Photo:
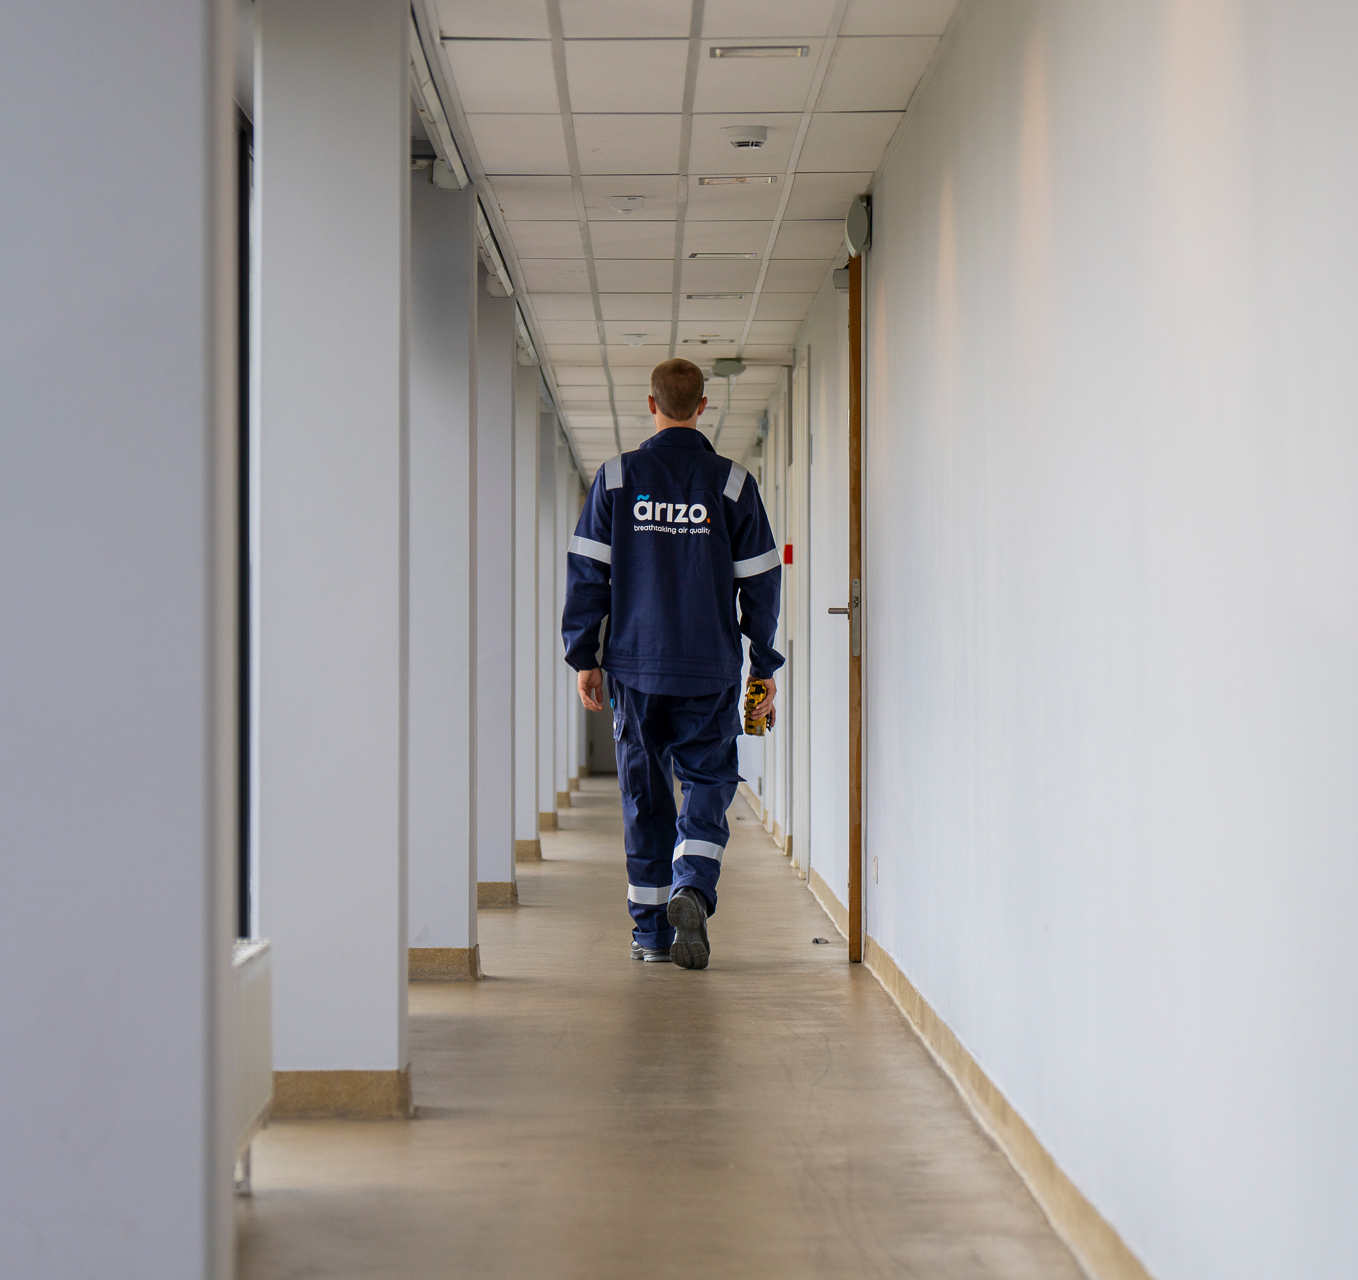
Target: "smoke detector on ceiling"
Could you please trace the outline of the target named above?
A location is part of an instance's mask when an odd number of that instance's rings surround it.
[[[640,211],[644,206],[644,196],[636,195],[616,195],[610,197],[610,206],[613,211],[622,214],[630,214]]]
[[[647,335],[644,333],[623,333],[624,342],[629,346],[637,347],[643,344]]]
[[[726,128],[725,131],[730,145],[737,150],[755,150],[763,147],[767,140],[768,132],[767,127],[756,125],[740,125]]]

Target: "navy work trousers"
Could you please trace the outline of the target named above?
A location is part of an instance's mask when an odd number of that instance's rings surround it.
[[[647,947],[668,949],[675,937],[666,912],[671,893],[690,885],[705,897],[710,914],[715,911],[721,862],[730,835],[726,815],[739,783],[736,740],[740,732],[738,684],[715,694],[696,696],[656,695],[635,691],[610,678],[618,772],[623,806],[629,906],[637,942]],[[676,815],[670,771],[682,786],[683,807]]]

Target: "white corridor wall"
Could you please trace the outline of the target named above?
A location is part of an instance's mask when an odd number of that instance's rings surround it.
[[[881,856],[881,884],[868,883],[868,926],[1062,1165],[1160,1280],[1326,1279],[1353,1274],[1351,1218],[1358,1198],[1358,1001],[1358,785],[1358,260],[1352,214],[1358,203],[1357,9],[1352,5],[978,3],[970,5],[874,195],[874,242],[867,261],[867,549],[868,853]]]

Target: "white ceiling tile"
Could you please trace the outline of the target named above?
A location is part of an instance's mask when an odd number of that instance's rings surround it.
[[[668,173],[677,169],[682,116],[654,114],[576,114],[573,119],[582,174],[645,174]]]
[[[562,407],[566,410],[576,409],[587,410],[602,403],[607,405],[609,392],[606,385],[573,387],[563,393]]]
[[[600,349],[596,343],[592,345],[584,345],[548,344],[548,354],[554,369],[572,365],[602,365]]]
[[[459,37],[517,39],[550,39],[550,31],[545,0],[437,0],[441,32],[444,36]]]
[[[696,252],[735,252],[754,253],[762,257],[773,224],[771,219],[746,221],[716,220],[688,221],[685,226],[684,257]]]
[[[680,340],[687,339],[706,339],[714,345],[728,339],[738,343],[744,321],[720,322],[701,321],[681,321],[678,327]]]
[[[931,36],[842,37],[836,44],[830,67],[817,103],[817,111],[903,111],[939,40]]]
[[[540,325],[542,336],[550,348],[560,345],[586,344],[597,341],[597,328],[593,320],[543,320]]]
[[[561,221],[510,221],[507,225],[516,252],[520,258],[547,257],[584,257],[578,220]]]
[[[734,322],[742,324],[748,315],[752,297],[752,290],[742,299],[720,300],[698,300],[690,301],[681,294],[680,305],[680,319],[689,321]]]
[[[871,175],[871,171],[856,173],[798,173],[784,216],[794,220],[842,220],[846,215],[850,204],[855,196],[867,190]]]
[[[521,261],[525,285],[532,294],[539,292],[590,292],[590,285],[585,261],[581,259],[527,259]]]
[[[608,343],[630,345],[626,341],[626,335],[643,334],[642,346],[651,347],[659,346],[667,348],[670,334],[670,323],[667,317],[663,320],[649,320],[623,319],[608,321],[605,325]],[[662,352],[655,360],[663,358],[666,353]]]
[[[592,221],[589,226],[594,255],[598,259],[658,259],[673,260],[675,222],[671,221],[646,220],[637,222],[629,221]]]
[[[816,112],[813,116],[798,164],[798,171],[874,171],[903,116],[902,112]]]
[[[676,113],[682,110],[687,49],[687,40],[569,40],[565,49],[572,111],[581,112],[649,112]]]
[[[804,109],[820,50],[821,39],[806,39],[798,42],[809,46],[809,56],[792,58],[711,58],[710,51],[714,41],[705,39],[702,43],[693,110],[704,113],[800,112]]]
[[[756,321],[751,324],[747,342],[752,345],[792,343],[795,339],[800,321]]]
[[[771,321],[800,321],[804,319],[814,302],[816,295],[810,292],[794,293],[770,292],[766,290],[761,293],[755,317],[756,322]]]
[[[689,169],[691,173],[725,174],[786,172],[801,113],[745,113],[695,114],[693,118]],[[726,129],[740,125],[760,125],[768,130],[767,140],[761,148],[737,150],[731,146]]]
[[[675,221],[676,213],[676,176],[652,174],[648,175],[582,176],[582,185],[589,220],[635,222],[657,220]],[[615,212],[610,205],[611,198],[618,195],[643,196],[645,203],[639,211],[628,214]]]
[[[531,296],[534,309],[540,321],[555,320],[593,320],[594,316],[592,300],[588,293],[571,293],[532,292]]]
[[[570,170],[560,116],[556,114],[469,114],[467,120],[485,171],[490,175],[509,174],[569,174]]]
[[[753,290],[758,276],[760,265],[759,261],[695,261],[686,259],[681,266],[681,293],[686,294],[692,292],[748,292]]]
[[[849,0],[840,30],[841,36],[856,35],[942,35],[958,0]]]
[[[648,369],[633,367],[620,370],[614,374],[615,387],[640,387],[644,389],[649,386],[650,373]]]
[[[546,176],[509,176],[495,178],[490,184],[493,195],[507,220],[574,220],[578,217],[570,178],[566,177]]]
[[[689,33],[691,5],[689,0],[561,0],[563,31],[567,40],[592,37],[617,39],[647,37],[687,37]]]
[[[600,292],[613,292],[655,293],[668,291],[672,285],[672,263],[664,260],[596,260],[595,267]]]
[[[842,218],[813,221],[803,220],[785,220],[781,223],[778,237],[771,257],[775,259],[794,259],[798,258],[827,259],[835,256],[844,248],[844,222]]]
[[[833,261],[795,260],[770,261],[761,295],[770,292],[818,292],[826,276],[833,266]]]
[[[538,112],[547,113],[559,111],[549,42],[530,40],[445,40],[444,44],[463,109],[467,113],[499,112],[508,113]]]
[[[736,37],[748,43],[784,42],[781,37],[819,37],[825,34],[834,5],[834,0],[706,0],[703,23],[703,35],[721,40]]]
[[[567,390],[568,387],[606,387],[606,377],[601,367],[594,368],[575,366],[554,370],[556,382],[566,396],[574,393]]]
[[[672,296],[668,293],[600,293],[601,309],[606,320],[635,321],[663,321],[668,325],[672,308]]]
[[[699,175],[695,173],[690,178],[687,218],[696,221],[723,220],[762,220],[771,222],[780,202],[785,175],[775,173],[776,182],[765,184],[703,186],[699,182]]]
[[[622,344],[610,344],[607,348],[610,367],[640,366],[648,370],[667,356],[668,346],[659,347],[653,346],[630,347]]]

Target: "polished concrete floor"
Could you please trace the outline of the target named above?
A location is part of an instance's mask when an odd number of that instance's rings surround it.
[[[920,1280],[1078,1280],[1080,1272],[1015,1173],[978,1126],[871,974],[847,963],[844,942],[741,800],[735,802],[709,970],[694,972],[630,961],[618,797],[612,779],[589,779],[558,833],[543,836],[545,862],[520,868],[520,909],[480,913],[485,982],[411,987],[412,1071],[416,1118],[409,1122],[295,1122],[274,1124],[255,1141],[253,1199],[239,1201],[240,1276],[247,1279],[501,1277],[505,1280],[798,1280],[803,1277],[916,1277]]]

